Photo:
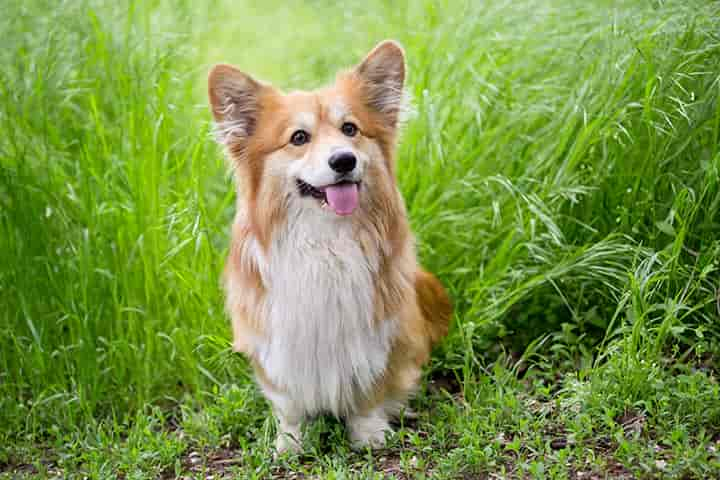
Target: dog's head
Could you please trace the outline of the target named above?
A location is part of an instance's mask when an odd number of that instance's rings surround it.
[[[403,101],[405,64],[403,49],[394,41],[385,41],[376,46],[359,65],[338,75],[333,85],[316,91],[284,93],[228,65],[216,65],[209,74],[209,96],[219,141],[225,145],[234,167],[241,193],[250,203],[249,208],[271,217],[284,214],[290,206],[300,209],[317,209],[319,213],[333,218],[350,217],[367,214],[395,194],[393,153]]]

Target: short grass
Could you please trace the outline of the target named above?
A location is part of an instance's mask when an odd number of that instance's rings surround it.
[[[720,476],[720,391],[717,360],[720,349],[720,47],[718,3],[695,0],[631,0],[371,1],[340,6],[327,0],[254,2],[221,0],[140,2],[5,0],[0,17],[0,337],[0,477],[129,478],[217,477],[424,478],[711,478]],[[399,155],[399,179],[418,238],[421,258],[447,285],[458,309],[451,335],[435,354],[415,406],[420,419],[401,423],[387,450],[351,454],[341,424],[324,417],[309,426],[305,455],[271,460],[275,425],[243,359],[231,353],[218,280],[224,259],[234,198],[221,151],[211,142],[204,88],[205,75],[212,62],[228,61],[286,88],[315,87],[331,79],[335,68],[352,64],[380,38],[398,38],[406,46],[415,112],[405,128]]]

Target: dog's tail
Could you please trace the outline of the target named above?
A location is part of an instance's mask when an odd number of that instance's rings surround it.
[[[434,345],[447,335],[452,317],[453,308],[449,296],[438,279],[430,273],[421,269],[416,273],[415,286],[418,304],[424,318],[429,337],[433,345]]]

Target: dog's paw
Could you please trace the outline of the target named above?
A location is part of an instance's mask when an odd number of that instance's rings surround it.
[[[390,434],[393,432],[387,420],[384,416],[372,416],[353,417],[348,422],[351,444],[354,449],[359,450],[369,447],[374,449],[378,449],[384,447],[386,443],[386,434]]]
[[[351,447],[355,450],[363,450],[367,448],[376,449],[382,449],[386,444],[386,433],[392,433],[392,429],[389,428],[386,430],[370,432],[365,434],[355,434],[351,435]]]
[[[300,439],[296,437],[290,433],[280,433],[277,437],[275,443],[275,458],[287,453],[291,454],[300,453],[302,448],[301,446]]]

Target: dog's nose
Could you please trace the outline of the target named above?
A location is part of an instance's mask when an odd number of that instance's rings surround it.
[[[355,156],[352,152],[348,151],[341,151],[332,154],[329,159],[328,162],[331,169],[339,173],[347,173],[353,170],[356,166],[357,161]]]

